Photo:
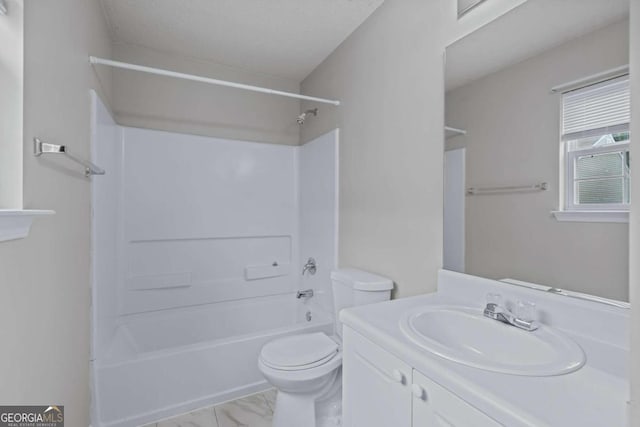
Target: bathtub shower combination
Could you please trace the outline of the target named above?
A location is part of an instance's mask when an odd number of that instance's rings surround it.
[[[270,388],[258,368],[258,356],[263,345],[274,338],[306,332],[333,332],[330,271],[336,267],[337,203],[337,129],[300,147],[227,140],[118,126],[94,92],[92,139],[93,160],[107,170],[106,175],[93,179],[93,193],[92,426],[135,426]],[[316,274],[301,271],[310,257],[316,259]],[[296,298],[298,290],[314,289],[313,298]]]

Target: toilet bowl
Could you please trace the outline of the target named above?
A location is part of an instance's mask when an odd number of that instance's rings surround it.
[[[259,359],[259,368],[267,380],[278,389],[273,427],[316,426],[316,418],[323,418],[322,427],[341,424],[331,424],[332,415],[339,423],[341,392],[341,376],[342,354],[338,340],[318,331],[317,333],[294,335],[270,342],[263,347]],[[332,414],[329,407],[323,411],[318,408],[318,403],[323,403],[323,407],[332,406],[338,410]]]
[[[321,332],[293,335],[269,342],[262,348],[257,365],[265,377],[278,391],[274,414],[273,427],[332,427],[341,425],[342,357],[341,341],[342,327],[338,319],[339,311],[343,308],[388,300],[393,284],[389,279],[356,269],[341,269],[331,273],[337,336],[330,336]]]

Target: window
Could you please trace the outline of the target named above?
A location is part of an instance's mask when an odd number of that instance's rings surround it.
[[[465,15],[485,1],[486,0],[458,0],[457,11],[458,9],[458,19]]]
[[[630,118],[630,93],[628,75],[565,93],[562,98],[562,140],[564,144],[566,164],[565,171],[566,189],[565,211],[628,211],[630,204],[629,188],[630,180],[629,126]]]

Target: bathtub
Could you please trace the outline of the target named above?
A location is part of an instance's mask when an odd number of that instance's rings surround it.
[[[261,347],[268,341],[287,335],[320,331],[332,334],[334,320],[324,311],[296,299],[293,294],[282,295],[152,312],[121,317],[107,355],[101,360],[92,360],[93,390],[93,427],[134,427],[199,408],[216,404],[269,388],[257,367],[257,360]]]

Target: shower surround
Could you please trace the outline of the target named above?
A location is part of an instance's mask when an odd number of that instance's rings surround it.
[[[338,130],[299,147],[227,140],[118,126],[93,92],[92,159],[106,169],[107,174],[92,180],[93,216],[92,386],[93,398],[93,426],[135,426],[269,388],[257,368],[257,356],[263,344],[276,337],[308,331],[332,332],[330,270],[336,267],[337,239]],[[301,276],[302,265],[311,256],[318,264],[317,274]],[[314,288],[315,296],[308,301],[296,299],[296,290]]]

